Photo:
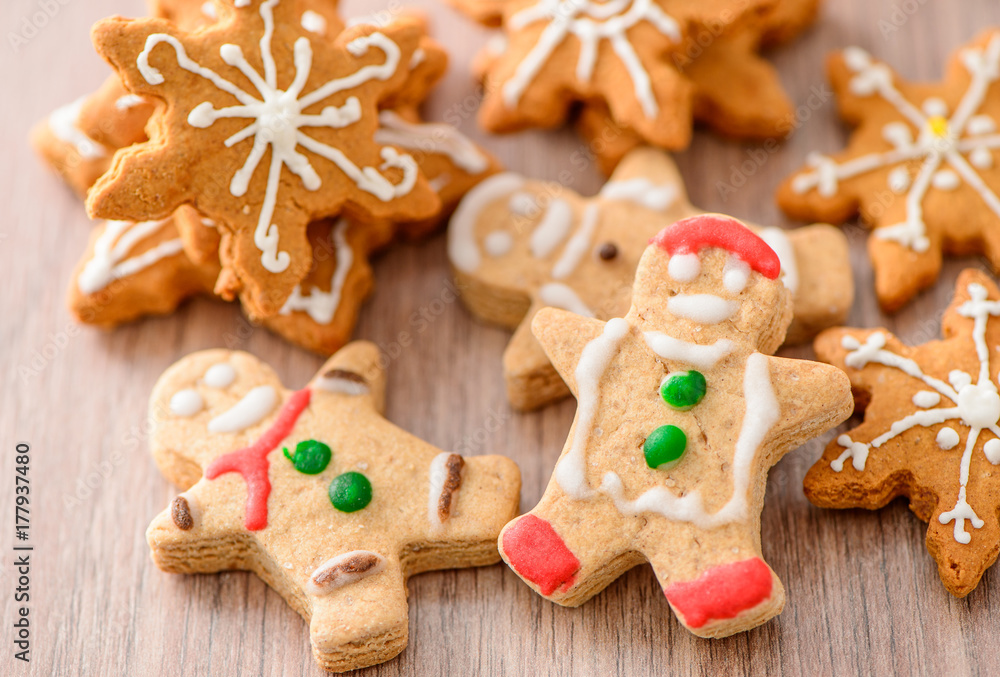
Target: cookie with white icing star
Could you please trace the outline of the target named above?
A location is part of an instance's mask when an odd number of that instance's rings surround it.
[[[847,419],[853,407],[849,382],[841,370],[820,363],[771,357],[783,339],[792,315],[790,293],[781,281],[779,256],[759,237],[732,218],[706,214],[678,222],[656,236],[644,254],[637,273],[631,309],[624,317],[603,321],[547,307],[533,321],[532,330],[579,401],[575,421],[540,504],[506,526],[499,540],[502,557],[524,581],[546,598],[566,606],[580,606],[633,566],[648,561],[680,623],[700,637],[723,637],[758,626],[781,612],[785,597],[781,582],[761,557],[760,520],[768,469],[791,449]]]
[[[996,561],[1000,547],[1000,402],[997,373],[1000,362],[1000,291],[991,276],[970,268],[958,277],[954,299],[942,319],[942,339],[910,347],[884,329],[832,329],[818,336],[815,346],[819,358],[845,370],[850,378],[859,409],[865,414],[862,424],[831,441],[823,455],[805,477],[805,493],[812,502],[822,507],[879,509],[900,496],[907,496],[911,510],[928,524],[926,543],[945,588],[956,597],[964,597],[975,589],[986,570]]]
[[[268,317],[278,312],[312,266],[306,228],[310,221],[343,215],[365,222],[426,219],[440,211],[440,201],[410,154],[375,141],[379,103],[395,95],[405,83],[423,31],[418,22],[401,20],[382,28],[359,24],[329,40],[302,26],[302,15],[321,3],[316,0],[213,0],[219,20],[204,29],[190,33],[159,19],[107,19],[94,26],[93,35],[99,53],[110,61],[131,93],[165,101],[148,127],[151,141],[125,148],[116,155],[111,171],[96,184],[88,196],[88,210],[93,217],[140,220],[163,218],[187,203],[218,224],[222,233],[220,291],[242,292],[253,316]]]
[[[907,83],[889,67],[858,47],[845,49],[829,58],[828,70],[844,121],[855,128],[847,148],[831,156],[815,153],[807,157],[807,166],[784,182],[777,195],[780,206],[793,218],[841,223],[859,214],[872,231],[867,247],[875,273],[875,290],[883,310],[894,312],[937,280],[944,255],[984,254],[996,271],[1000,271],[1000,143],[1000,30],[990,30],[958,51],[950,61],[945,79],[939,84]]]
[[[504,32],[489,42],[474,66],[484,81],[487,94],[480,115],[480,124],[492,132],[507,132],[536,127],[555,127],[570,118],[578,104],[603,110],[609,124],[639,142],[671,150],[687,148],[695,121],[707,124],[724,135],[744,139],[776,138],[788,134],[794,121],[794,111],[774,67],[759,55],[762,48],[788,40],[809,25],[815,16],[819,0],[785,0],[692,2],[685,0],[629,0],[614,3],[574,2],[567,0],[513,0],[481,3],[465,0],[457,3],[475,18],[488,24],[499,23]],[[585,134],[592,124],[581,128]]]
[[[503,525],[517,513],[521,475],[513,461],[497,456],[465,457],[437,449],[392,425],[381,416],[385,386],[376,345],[353,342],[335,355],[303,390],[287,391],[271,369],[249,354],[217,350],[193,354],[170,368],[157,383],[150,401],[152,454],[166,477],[184,490],[150,525],[146,534],[155,564],[166,572],[185,574],[244,569],[255,572],[309,622],[309,636],[317,663],[326,670],[341,672],[389,661],[406,647],[408,632],[407,580],[411,575],[431,570],[490,565],[499,560],[495,539]]]
[[[529,329],[533,316],[546,305],[605,320],[627,313],[635,270],[650,238],[676,220],[703,213],[688,202],[683,182],[669,155],[646,147],[631,153],[598,195],[587,199],[560,185],[530,180],[515,174],[501,174],[482,183],[465,197],[452,220],[449,232],[449,255],[467,307],[480,319],[516,330],[502,360],[509,401],[518,409],[535,409],[570,393]],[[776,228],[757,229],[781,257],[784,282],[793,294],[795,317],[787,338],[791,342],[807,341],[819,331],[844,321],[854,298],[846,238],[833,227],[818,225],[787,232]]]

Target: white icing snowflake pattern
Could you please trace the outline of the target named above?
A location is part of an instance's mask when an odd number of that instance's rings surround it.
[[[1000,464],[1000,396],[997,385],[990,377],[989,348],[986,341],[987,327],[990,317],[1000,317],[1000,301],[988,300],[988,292],[982,285],[973,283],[967,287],[971,298],[957,309],[960,315],[974,320],[973,338],[980,367],[976,380],[969,374],[956,369],[949,374],[947,383],[926,374],[916,362],[885,348],[887,336],[879,331],[871,334],[863,345],[852,336],[844,336],[842,344],[849,352],[845,359],[846,367],[861,369],[871,363],[880,364],[900,371],[925,383],[930,389],[916,393],[912,401],[919,410],[892,424],[889,430],[867,443],[856,442],[846,434],[840,436],[837,443],[846,449],[830,466],[834,471],[841,472],[848,458],[856,470],[864,471],[869,453],[915,427],[927,427],[949,422],[954,422],[938,432],[937,443],[945,451],[957,447],[961,438],[955,427],[964,426],[969,428],[960,468],[960,488],[954,508],[938,516],[941,524],[955,523],[953,536],[958,543],[969,544],[972,535],[964,528],[967,521],[977,530],[985,524],[966,500],[973,451],[982,433],[986,430],[994,436],[983,445],[984,456],[994,465]],[[943,397],[953,404],[939,406]]]
[[[932,189],[948,192],[956,190],[964,183],[976,191],[994,214],[1000,219],[1000,199],[977,170],[993,169],[995,162],[993,151],[1000,148],[997,120],[980,112],[991,87],[1000,77],[1000,34],[983,49],[967,49],[961,55],[962,63],[971,75],[970,84],[953,112],[941,98],[931,97],[918,106],[906,98],[893,82],[893,74],[887,65],[873,61],[872,57],[861,48],[850,48],[843,51],[845,65],[855,74],[849,84],[852,94],[865,97],[877,95],[893,106],[904,120],[888,123],[883,130],[883,138],[893,146],[892,150],[868,154],[839,163],[833,158],[819,154],[812,154],[807,161],[813,169],[794,178],[792,189],[800,195],[816,188],[822,197],[832,197],[838,192],[840,181],[890,167],[888,186],[894,193],[906,196],[906,216],[904,222],[877,228],[873,234],[882,239],[894,241],[919,253],[926,252],[930,246],[924,215],[924,200]],[[915,162],[920,166],[914,177],[909,169]],[[910,125],[918,130],[916,139]]]
[[[181,43],[174,37],[164,34],[150,34],[137,62],[140,73],[152,85],[162,84],[165,76],[149,63],[150,54],[157,45],[166,43],[174,49],[180,67],[202,77],[238,101],[239,105],[216,109],[209,101],[198,105],[189,114],[188,123],[195,128],[209,128],[219,119],[244,119],[253,121],[224,142],[227,149],[252,137],[253,144],[245,163],[232,177],[230,191],[234,197],[246,195],[251,179],[269,147],[271,158],[265,195],[254,237],[255,244],[262,253],[262,265],[272,273],[282,273],[290,264],[290,254],[279,250],[279,228],[272,220],[277,203],[281,174],[284,167],[297,176],[307,190],[318,191],[322,182],[308,158],[297,150],[299,146],[333,163],[360,189],[386,202],[411,192],[418,178],[418,168],[413,158],[389,147],[382,147],[381,154],[383,164],[378,168],[356,166],[342,150],[319,142],[304,132],[304,128],[342,129],[358,122],[363,115],[358,97],[351,96],[340,106],[328,105],[317,114],[304,114],[305,110],[334,96],[373,80],[387,80],[395,74],[402,58],[398,44],[379,31],[360,37],[347,44],[347,50],[355,57],[364,56],[372,47],[381,50],[385,56],[383,64],[363,66],[350,75],[331,80],[308,93],[303,93],[311,71],[313,54],[310,40],[302,35],[294,43],[295,78],[286,90],[278,89],[278,74],[271,43],[275,25],[274,8],[281,0],[266,0],[258,7],[264,26],[259,48],[264,74],[253,69],[238,45],[226,44],[220,48],[220,55],[226,64],[236,69],[253,84],[258,96],[248,93],[220,75],[190,59]],[[401,170],[403,178],[395,185],[380,173],[389,169]],[[248,7],[249,2],[236,2],[238,8]]]
[[[580,42],[580,52],[576,68],[576,77],[583,82],[589,82],[594,72],[601,41],[606,39],[631,76],[635,93],[647,118],[656,118],[660,109],[653,92],[651,79],[626,34],[629,29],[642,22],[647,22],[672,42],[680,42],[681,36],[677,21],[668,15],[652,0],[608,0],[604,2],[594,2],[586,0],[540,0],[539,2],[516,13],[507,20],[507,30],[518,31],[539,22],[547,23],[534,47],[525,55],[512,78],[503,85],[502,94],[505,105],[510,108],[515,107],[530,84],[569,35],[575,36]]]

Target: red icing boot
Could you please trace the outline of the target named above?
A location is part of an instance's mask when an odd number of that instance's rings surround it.
[[[734,618],[741,612],[755,607],[770,598],[773,585],[772,574],[767,565],[758,557],[708,569],[695,581],[670,584],[665,592],[667,599],[682,617],[686,625],[692,628],[700,628],[710,621]]]
[[[538,585],[542,594],[548,597],[559,588],[565,590],[572,586],[576,573],[581,566],[579,561],[548,522],[528,513],[519,519],[504,531],[502,538],[503,553],[511,567],[525,579]]]

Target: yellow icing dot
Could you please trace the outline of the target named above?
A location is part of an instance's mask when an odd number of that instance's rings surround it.
[[[949,134],[949,122],[944,116],[934,116],[929,119],[928,122],[929,127],[933,134],[940,138],[943,138]]]

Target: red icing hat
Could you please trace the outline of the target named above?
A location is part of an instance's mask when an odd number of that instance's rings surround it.
[[[737,256],[749,265],[752,269],[773,280],[778,278],[781,270],[780,260],[777,255],[766,242],[738,221],[729,217],[714,215],[702,215],[681,220],[663,230],[652,239],[651,243],[660,247],[671,255],[697,253],[706,248],[720,248],[728,251]]]

